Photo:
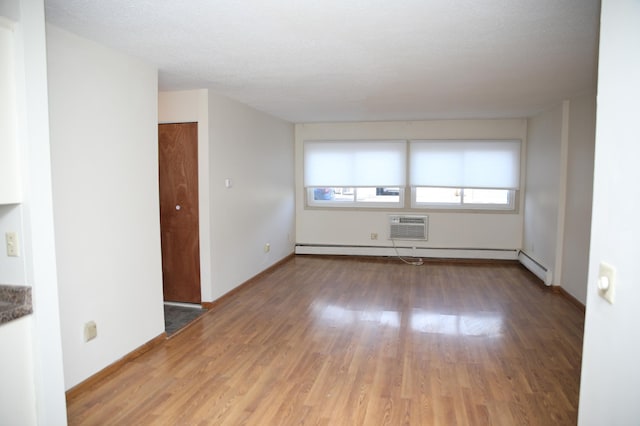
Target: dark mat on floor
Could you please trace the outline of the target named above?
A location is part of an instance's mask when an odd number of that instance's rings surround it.
[[[166,330],[167,335],[171,335],[191,322],[201,315],[206,312],[206,310],[195,306],[193,307],[187,307],[164,304],[165,332]]]

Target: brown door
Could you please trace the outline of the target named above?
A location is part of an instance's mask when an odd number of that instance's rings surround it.
[[[201,303],[200,282],[198,192],[197,123],[159,124],[159,176],[161,239],[164,301]]]

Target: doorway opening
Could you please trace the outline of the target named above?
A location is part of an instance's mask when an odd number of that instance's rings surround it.
[[[170,302],[164,302],[164,309],[165,331],[168,337],[184,328],[205,313],[207,310],[196,304],[186,304]]]

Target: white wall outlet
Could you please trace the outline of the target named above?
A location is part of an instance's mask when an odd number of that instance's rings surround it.
[[[264,252],[264,253],[268,253],[270,250],[270,244],[268,243],[266,243],[263,248]]]
[[[96,338],[97,336],[97,326],[95,322],[94,321],[90,321],[85,324],[84,331],[84,338],[85,342],[87,342]]]
[[[370,235],[370,239],[373,240],[377,240],[378,238],[378,234],[376,233],[371,233]]]
[[[7,256],[15,257],[19,257],[19,246],[17,234],[16,232],[6,232],[5,234],[6,244],[6,248]]]
[[[598,294],[611,304],[613,304],[615,299],[615,290],[616,272],[615,268],[611,265],[605,262],[601,262],[600,265],[598,277]]]

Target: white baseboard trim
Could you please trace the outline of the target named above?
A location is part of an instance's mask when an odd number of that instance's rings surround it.
[[[477,259],[500,260],[517,260],[519,249],[488,249],[466,248],[450,248],[398,247],[396,252],[393,247],[375,246],[320,245],[306,244],[300,244],[295,247],[295,254],[338,255],[376,256],[393,257],[399,255],[403,257],[441,258],[458,259]]]
[[[551,286],[553,282],[553,275],[552,271],[548,269],[539,262],[529,255],[523,251],[519,251],[518,256],[519,262],[535,275],[543,281],[546,286]]]

